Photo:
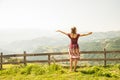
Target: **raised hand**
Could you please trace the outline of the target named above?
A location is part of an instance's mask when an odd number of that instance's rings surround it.
[[[60,32],[60,30],[55,31],[58,32]]]
[[[92,34],[94,32],[90,32],[87,34]]]

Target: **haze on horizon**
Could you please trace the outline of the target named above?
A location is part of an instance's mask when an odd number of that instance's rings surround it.
[[[60,29],[68,32],[72,26],[76,26],[78,30],[78,32],[86,32],[90,31],[95,32],[117,31],[119,31],[120,29],[120,0],[0,0],[0,30],[1,42],[4,41],[8,41],[23,40],[35,38],[42,36],[50,36],[56,34],[58,34],[54,32],[58,29]]]

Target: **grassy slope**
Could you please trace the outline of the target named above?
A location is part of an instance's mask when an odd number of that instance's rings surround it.
[[[77,72],[69,72],[69,69],[68,68],[64,68],[59,65],[53,64],[49,66],[47,65],[30,64],[29,65],[25,67],[22,65],[11,66],[11,65],[4,66],[4,68],[7,68],[3,70],[0,70],[0,80],[120,80],[120,64],[118,65],[110,66],[106,67],[98,66],[88,67],[80,68],[76,69],[79,71]]]

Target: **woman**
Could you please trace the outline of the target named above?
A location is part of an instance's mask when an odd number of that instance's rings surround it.
[[[74,70],[76,73],[76,69],[77,63],[80,58],[80,54],[78,42],[78,38],[84,36],[86,36],[92,34],[92,32],[90,32],[86,34],[77,34],[77,30],[76,27],[72,27],[74,28],[71,28],[71,33],[67,33],[60,30],[57,30],[57,32],[60,32],[66,35],[70,38],[71,42],[69,48],[70,62],[70,71],[72,71],[73,63],[74,61]]]

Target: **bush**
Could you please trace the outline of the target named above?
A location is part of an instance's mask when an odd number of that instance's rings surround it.
[[[11,67],[2,71],[2,74],[15,74],[19,72],[20,67],[16,66],[12,67]]]
[[[85,74],[93,74],[99,71],[101,69],[99,67],[95,66],[92,67],[84,70],[80,71]]]
[[[56,71],[61,70],[62,67],[60,65],[53,63],[55,64],[51,64],[48,68],[48,72],[52,72]]]
[[[110,72],[106,71],[100,71],[98,72],[97,73],[98,77],[99,76],[112,77]]]
[[[118,65],[114,65],[120,70],[120,64],[116,64]]]
[[[32,69],[32,65],[29,65],[21,69],[20,73],[22,74],[26,74],[26,75],[30,74]]]
[[[45,66],[39,65],[35,65],[32,69],[32,74],[38,75],[42,75],[42,74],[46,73],[46,69]]]

